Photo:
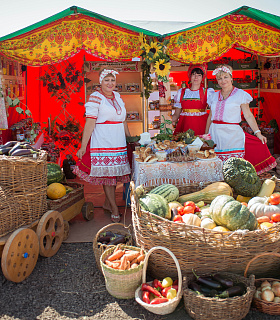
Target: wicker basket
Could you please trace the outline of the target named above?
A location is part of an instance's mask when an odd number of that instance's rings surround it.
[[[174,312],[180,301],[182,297],[183,292],[182,291],[182,276],[180,266],[177,259],[173,253],[168,249],[164,247],[159,246],[151,249],[150,249],[145,258],[144,263],[142,279],[142,283],[146,283],[146,274],[148,262],[148,260],[152,252],[158,250],[162,251],[162,250],[168,253],[174,261],[177,269],[178,277],[178,289],[177,296],[169,301],[161,304],[148,304],[142,301],[142,291],[140,286],[135,292],[135,298],[138,303],[146,309],[151,312],[155,314],[164,315]],[[150,286],[153,282],[149,282]]]
[[[48,210],[55,210],[59,212],[62,212],[80,200],[84,199],[84,186],[85,185],[74,182],[69,182],[65,183],[62,183],[66,186],[71,186],[74,190],[67,194],[63,197],[59,199],[55,200],[47,199],[47,202]]]
[[[272,315],[280,315],[280,303],[270,302],[265,301],[261,299],[254,297],[253,300],[253,306],[257,308],[260,312],[266,313]],[[280,254],[272,252],[268,252],[257,255],[252,259],[251,259],[247,265],[244,274],[245,278],[246,277],[250,266],[254,261],[262,257],[263,259],[263,257],[267,258],[269,256],[276,256],[274,257],[280,258]],[[255,280],[255,285],[257,289],[260,286],[262,282],[266,280],[270,282],[276,281],[280,281],[279,279],[271,278],[260,278]],[[279,263],[279,259],[278,258],[278,263]],[[278,273],[279,275],[279,271],[278,269]]]
[[[38,158],[32,158],[17,156],[0,156],[0,186],[6,188],[14,199],[15,203],[18,204],[20,210],[21,220],[20,225],[27,225],[41,218],[41,217],[47,210],[47,199],[46,195],[47,181],[47,155],[45,151],[40,151]]]
[[[116,246],[112,246],[103,252],[100,258],[100,263],[102,270],[102,272],[105,278],[106,286],[107,291],[113,296],[120,299],[129,299],[134,298],[136,288],[141,284],[143,264],[141,262],[137,268],[132,268],[128,270],[118,270],[108,267],[104,262],[108,256],[112,254]],[[140,251],[141,249],[133,246],[121,245],[120,248],[123,249],[128,249],[136,251]]]
[[[225,271],[243,274],[247,263],[257,254],[264,251],[271,251],[280,252],[280,223],[275,224],[270,228],[265,230],[224,232],[215,231],[199,227],[175,223],[148,212],[141,210],[136,194],[132,187],[131,205],[133,226],[134,230],[133,236],[136,245],[142,247],[147,251],[156,246],[163,246],[171,250],[178,259],[183,275],[192,274],[192,269],[196,269],[200,274],[211,271]],[[167,275],[171,277],[176,275],[177,272],[172,260],[169,255],[164,253],[160,254],[155,252],[151,256],[148,267],[148,272],[153,276],[157,276],[163,278]],[[278,268],[278,263],[272,258],[269,258],[254,265],[253,273],[260,278],[263,274],[263,270],[274,270]],[[198,191],[202,186],[193,184],[185,186],[177,185],[180,195],[190,192]],[[145,190],[148,191],[153,188],[151,186]]]
[[[132,231],[132,227],[130,226],[126,227],[124,224],[120,223],[113,223],[103,227],[103,228],[98,231],[93,241],[93,249],[97,266],[100,272],[101,271],[102,271],[100,263],[100,258],[104,251],[110,247],[112,247],[98,242],[98,240],[101,234],[110,231],[117,234],[124,235],[128,240],[126,244],[127,245],[133,245]]]
[[[200,320],[216,320],[220,319],[227,320],[241,320],[248,314],[255,290],[254,283],[255,278],[252,274],[249,279],[242,276],[231,273],[226,273],[222,273],[222,275],[231,280],[235,283],[242,283],[246,285],[247,291],[244,295],[235,297],[222,299],[205,297],[205,296],[198,294],[190,289],[186,286],[184,289],[184,304],[185,308],[188,313],[193,319]],[[187,286],[191,281],[195,280],[194,276],[190,276],[186,282]]]

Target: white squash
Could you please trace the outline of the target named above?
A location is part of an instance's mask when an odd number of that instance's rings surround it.
[[[182,217],[184,223],[190,225],[196,226],[200,226],[201,224],[201,219],[195,214],[189,213],[191,214],[184,214]]]
[[[272,179],[266,179],[263,183],[259,192],[256,196],[257,197],[270,197],[272,194],[275,188],[276,184],[274,180],[277,178],[275,177],[270,178]]]
[[[254,213],[257,218],[263,216],[268,216],[270,219],[272,215],[276,213],[280,213],[280,205],[273,205],[269,204],[268,199],[267,197],[253,197],[248,203],[248,209],[253,213]]]
[[[201,227],[204,228],[208,229],[212,229],[216,227],[216,223],[211,219],[209,218],[205,218],[203,219],[202,219],[201,223]]]

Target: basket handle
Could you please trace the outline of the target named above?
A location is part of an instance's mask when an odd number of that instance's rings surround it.
[[[273,255],[280,258],[280,254],[279,253],[271,252],[265,252],[267,253],[262,253],[258,255],[257,255],[249,261],[245,269],[244,273],[244,277],[247,277],[247,274],[249,267],[253,261],[254,261],[260,257],[271,255]]]
[[[93,241],[93,244],[95,244],[99,241],[98,240],[100,233],[105,232],[105,230],[109,229],[111,226],[115,226],[113,227],[120,225],[118,226],[122,226],[124,229],[128,229],[131,235],[131,230],[129,226],[128,227],[121,223],[113,223],[108,225],[107,225],[103,227],[103,228],[98,231]]]
[[[160,246],[156,246],[156,247],[151,248],[145,256],[143,269],[142,276],[142,283],[146,283],[146,274],[148,263],[149,256],[150,256],[153,251],[158,250],[162,250],[168,253],[173,259],[176,265],[178,274],[178,291],[177,296],[179,297],[181,296],[182,288],[182,276],[180,266],[178,261],[175,255],[168,249],[164,247]]]

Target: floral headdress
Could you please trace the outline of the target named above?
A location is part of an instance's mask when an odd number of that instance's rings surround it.
[[[114,70],[108,69],[104,69],[101,73],[99,79],[100,85],[102,81],[108,74],[112,74],[116,79],[116,75],[120,73]]]
[[[216,68],[213,72],[212,75],[216,76],[220,71],[227,73],[229,73],[231,76],[232,74],[231,70],[227,67],[225,66],[223,66],[221,67]]]
[[[203,81],[205,79],[207,70],[207,65],[205,64],[196,64],[194,65],[190,65],[188,69],[188,76],[189,80],[191,78],[191,74],[193,70],[197,68],[201,69],[203,73],[202,80]]]

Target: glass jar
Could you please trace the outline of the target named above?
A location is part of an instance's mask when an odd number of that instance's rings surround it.
[[[163,162],[166,161],[166,151],[162,150],[160,150],[155,153],[157,154],[155,154],[159,162]]]

